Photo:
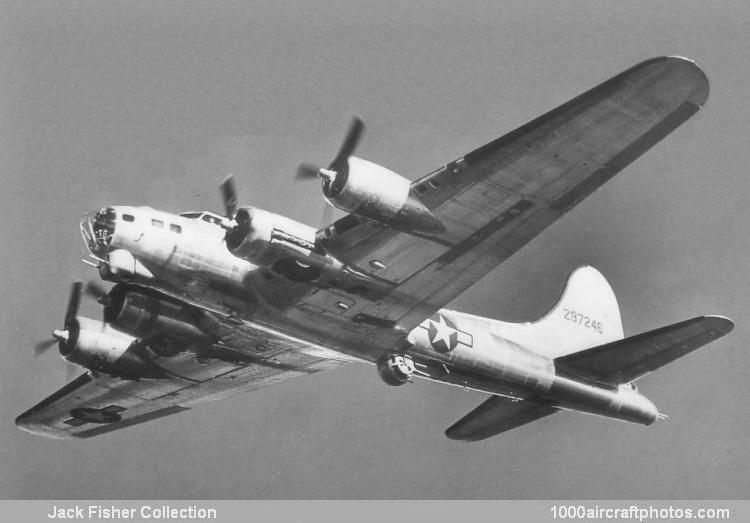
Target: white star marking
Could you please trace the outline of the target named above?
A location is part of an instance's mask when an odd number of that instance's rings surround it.
[[[434,338],[430,341],[433,345],[440,340],[444,341],[445,346],[449,348],[451,347],[450,338],[456,331],[447,325],[443,317],[439,315],[439,322],[432,321],[436,328],[436,332]]]

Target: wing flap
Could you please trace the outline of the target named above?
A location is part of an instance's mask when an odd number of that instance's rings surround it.
[[[633,381],[666,364],[730,332],[735,324],[727,318],[716,316],[702,316],[578,352],[555,359],[555,365],[579,376],[610,385],[616,385]]]
[[[446,435],[449,439],[468,441],[477,441],[488,438],[555,413],[559,410],[551,404],[545,404],[530,400],[516,400],[499,396],[493,396],[481,404],[445,431]]]

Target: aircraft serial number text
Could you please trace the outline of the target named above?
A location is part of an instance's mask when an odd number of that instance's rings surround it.
[[[569,309],[563,309],[564,313],[564,319],[572,322],[585,328],[589,328],[594,330],[601,334],[603,333],[603,327],[602,323],[593,319],[585,315]]]

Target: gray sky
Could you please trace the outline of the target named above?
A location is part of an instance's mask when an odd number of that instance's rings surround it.
[[[747,496],[748,346],[750,223],[748,68],[750,4],[743,2],[298,2],[139,2],[2,3],[0,47],[0,169],[2,173],[2,313],[0,319],[5,355],[0,378],[0,498],[741,498]],[[212,404],[179,415],[85,441],[56,441],[32,436],[14,428],[14,417],[65,383],[65,367],[53,351],[34,360],[31,346],[61,324],[70,281],[96,275],[79,261],[85,251],[78,230],[79,216],[107,204],[143,204],[174,212],[221,208],[217,185],[228,171],[235,174],[243,204],[257,205],[318,226],[323,206],[315,186],[292,181],[300,161],[324,162],[334,155],[352,113],[363,116],[368,127],[359,154],[414,179],[518,126],[643,59],[662,54],[679,54],[698,60],[711,79],[711,96],[702,111],[460,298],[450,308],[510,321],[532,320],[552,306],[568,273],[580,264],[592,264],[608,277],[618,296],[627,335],[706,313],[728,314],[738,324],[732,334],[639,381],[639,388],[671,417],[648,428],[565,412],[477,444],[448,441],[442,431],[482,401],[482,395],[423,381],[396,389],[383,384],[371,366],[354,364]],[[82,311],[98,318],[97,304],[86,302]]]

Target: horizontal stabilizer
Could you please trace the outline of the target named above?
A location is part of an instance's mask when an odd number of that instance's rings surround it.
[[[498,396],[493,396],[484,402],[445,431],[447,437],[454,440],[477,441],[488,438],[509,430],[557,412],[559,410],[551,405],[528,400],[516,400]]]
[[[730,319],[718,316],[702,316],[617,341],[567,355],[554,360],[556,367],[571,372],[576,375],[610,385],[616,385],[633,381],[666,364],[730,332],[735,326]]]

